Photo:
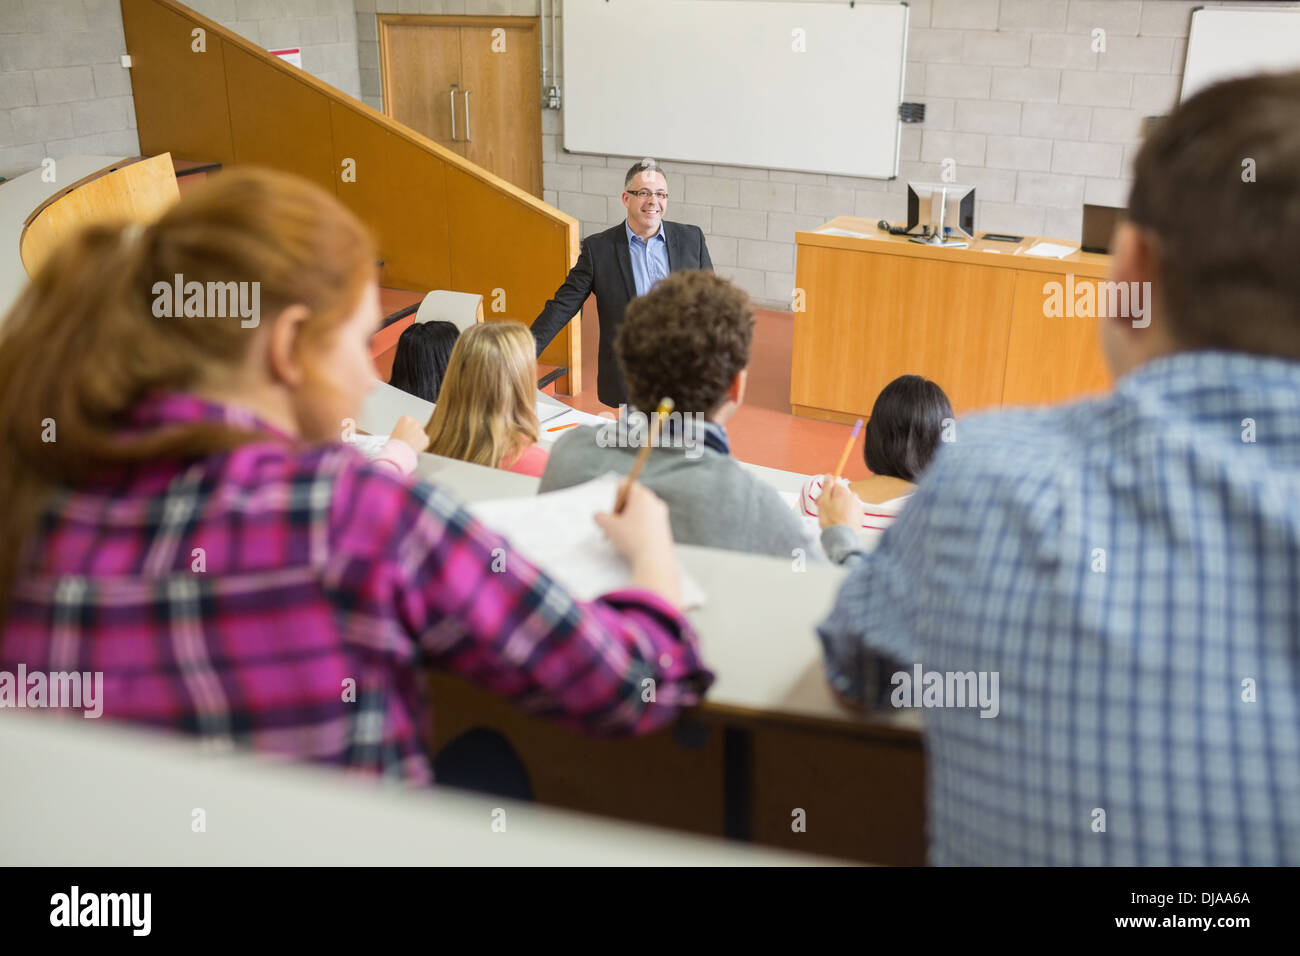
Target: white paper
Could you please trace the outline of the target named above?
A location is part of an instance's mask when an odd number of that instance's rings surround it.
[[[466,507],[480,521],[509,540],[513,548],[553,578],[578,599],[589,601],[603,594],[633,586],[630,566],[595,522],[595,513],[612,511],[616,498],[619,478],[611,472],[601,477],[572,487],[530,497],[501,499],[472,503]],[[681,569],[681,592],[685,609],[703,606],[705,594],[697,582]]]
[[[1059,259],[1077,251],[1076,247],[1040,241],[1022,253],[1022,254],[1040,257]]]
[[[352,445],[368,459],[372,460],[376,458],[390,439],[389,435],[374,435],[354,434],[350,440],[344,443]]]
[[[874,235],[840,229],[835,227],[829,227],[815,230],[816,233],[825,235],[846,237],[859,238],[877,238]]]
[[[538,443],[544,446],[549,446],[553,444],[572,430],[569,426],[581,425],[602,427],[610,424],[616,420],[612,418],[605,418],[570,408],[562,414],[541,424]]]

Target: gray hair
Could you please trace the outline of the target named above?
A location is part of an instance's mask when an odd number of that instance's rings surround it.
[[[625,178],[625,189],[630,186],[635,178],[642,173],[647,172],[657,172],[664,177],[666,184],[667,178],[666,173],[654,159],[650,158],[645,158],[635,163],[629,170]]]

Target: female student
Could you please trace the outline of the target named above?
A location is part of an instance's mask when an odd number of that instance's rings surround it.
[[[452,350],[438,404],[428,425],[429,452],[540,478],[545,468],[548,452],[536,445],[539,429],[536,408],[536,344],[527,327],[514,321],[476,324],[462,333]]]
[[[32,279],[0,329],[0,670],[102,672],[104,715],[421,783],[431,777],[423,668],[439,667],[589,733],[645,733],[668,723],[709,685],[691,628],[681,614],[666,508],[640,485],[633,485],[626,512],[596,519],[631,564],[635,586],[580,603],[522,557],[480,524],[436,487],[374,467],[338,441],[342,422],[355,417],[374,376],[366,345],[380,318],[374,241],[359,220],[320,188],[285,174],[238,168],[194,188],[149,228],[94,225],[64,244]],[[206,311],[203,291],[231,282],[248,291],[252,321]],[[158,291],[182,281],[188,307],[177,309]],[[645,679],[655,681],[654,703],[641,699]]]
[[[933,458],[942,438],[945,422],[953,421],[953,411],[947,396],[937,384],[918,375],[903,375],[890,382],[877,397],[864,431],[864,460],[873,475],[847,485],[861,503],[863,537],[872,544],[897,516],[915,488],[915,483]],[[800,496],[800,506],[803,514],[817,517],[820,494],[830,475],[814,476],[806,482]]]
[[[398,341],[389,382],[393,387],[436,404],[452,351],[460,332],[455,324],[443,320],[413,324],[404,330]]]

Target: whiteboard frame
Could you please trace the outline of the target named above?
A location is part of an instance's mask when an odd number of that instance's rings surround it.
[[[1286,7],[1239,7],[1216,6],[1195,8],[1192,13],[1180,90],[1180,103],[1201,90],[1220,81],[1267,71],[1300,69],[1300,6]],[[1236,24],[1250,24],[1256,35],[1271,36],[1280,35],[1266,26],[1270,23],[1290,26],[1290,33],[1282,31],[1280,36],[1295,35],[1296,43],[1290,56],[1264,54],[1264,63],[1247,67],[1239,59],[1212,49],[1217,44],[1222,44],[1224,36],[1232,33],[1229,27]],[[1239,65],[1224,65],[1224,59]],[[1244,29],[1239,33],[1251,32]]]
[[[887,180],[898,177],[903,129],[898,108],[903,99],[911,9],[904,0],[728,0],[617,0],[618,9],[602,0],[565,0],[563,14],[563,152],[570,154],[637,157],[652,156],[658,160],[747,168],[785,170]],[[884,93],[867,103],[871,114],[830,152],[822,151],[809,136],[796,137],[779,129],[756,133],[754,142],[739,143],[708,126],[694,132],[671,121],[696,107],[690,94],[668,88],[662,104],[637,99],[637,121],[622,118],[618,104],[631,101],[626,84],[612,84],[608,78],[628,71],[626,55],[619,65],[610,64],[621,47],[605,41],[599,26],[583,18],[599,9],[626,20],[652,8],[662,25],[661,39],[686,37],[678,46],[711,42],[716,46],[706,57],[721,70],[712,80],[733,89],[717,97],[731,104],[736,87],[767,75],[771,84],[777,75],[752,68],[758,61],[752,53],[717,54],[716,36],[765,31],[762,38],[770,48],[778,33],[803,19],[813,30],[831,23],[832,16],[877,8],[901,17],[901,36],[896,44],[893,31],[867,31],[871,23],[863,16],[862,34],[854,37],[872,46],[854,51],[853,59],[878,90],[885,81]],[[729,115],[750,116],[748,106],[774,94],[807,102],[807,86],[784,85],[743,90],[739,97],[755,97],[732,107]],[[814,115],[823,129],[836,128],[843,108],[858,106],[850,92],[836,99],[816,100],[816,111],[793,109],[793,114]],[[844,51],[837,50],[822,60],[791,61],[790,72],[838,73]],[[695,81],[679,70],[664,81],[663,66],[637,67],[638,74],[669,87]],[[845,36],[844,30],[809,33],[816,40],[826,35]],[[738,62],[752,67],[743,75],[729,66]],[[837,81],[816,87],[843,89]],[[621,127],[643,125],[646,132]],[[618,20],[604,29],[614,33]],[[727,30],[721,29],[720,19],[726,17]],[[774,109],[771,115],[791,115]]]

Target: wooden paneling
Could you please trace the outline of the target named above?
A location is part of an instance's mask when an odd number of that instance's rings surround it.
[[[333,162],[330,119],[330,100],[268,62],[227,42],[225,51],[230,108],[230,122],[235,145],[235,163],[256,164],[299,174],[334,193],[340,170]]]
[[[451,289],[484,295],[487,321],[513,319],[530,324],[559,285],[560,280],[577,257],[579,239],[575,230],[567,231],[568,255],[562,252],[566,237],[562,224],[547,221],[533,214],[529,205],[504,191],[474,190],[468,173],[449,166],[447,170],[448,221],[451,240]],[[557,383],[557,391],[571,394],[580,389],[580,353],[575,352],[580,333],[580,325],[570,322],[540,357],[544,363],[569,366],[569,384]],[[504,304],[504,311],[494,311],[498,301]],[[569,362],[570,352],[577,354],[577,362]]]
[[[1094,283],[1107,275],[1109,256],[1075,252],[1059,260],[1024,255],[1038,238],[1029,236],[1016,245],[975,239],[966,249],[931,247],[878,232],[874,220],[840,216],[826,225],[866,235],[862,238],[804,231],[797,234],[797,285],[805,294],[805,311],[796,313],[790,396],[794,413],[843,423],[868,415],[881,388],[900,374],[915,373],[933,379],[945,389],[958,413],[1003,405],[1054,402],[1104,390],[1110,382],[1096,342],[1095,319],[1044,319],[1042,286],[1050,281]]]
[[[1006,405],[1054,403],[1107,390],[1113,382],[1099,344],[1099,319],[1095,317],[1048,317],[1045,310],[1047,295],[1045,284],[1050,282],[1067,283],[1064,276],[1018,271],[1002,403]],[[1095,291],[1099,280],[1076,276],[1072,280],[1075,290],[1089,284]]]
[[[1016,274],[962,263],[873,255],[845,250],[808,246],[799,249],[797,285],[806,291],[806,312],[796,313],[792,367],[791,404],[868,416],[880,390],[899,374],[914,373],[934,380],[947,392],[957,413],[999,404]]]
[[[452,284],[444,164],[415,143],[369,121],[355,106],[334,102],[330,115],[336,152],[331,164],[338,170],[345,159],[355,160],[356,181],[344,181],[338,176],[337,196],[373,228],[380,241],[380,255],[384,262],[383,285],[422,291],[441,288],[468,291]]]
[[[154,0],[121,0],[126,47],[134,59],[130,74],[140,148],[145,156],[169,151],[179,157],[231,162],[236,158],[229,122],[223,43],[219,33],[207,32],[205,53],[193,52],[193,29],[207,24]]]
[[[27,274],[33,274],[60,242],[89,223],[119,219],[150,223],[178,199],[179,193],[170,155],[165,154],[127,163],[93,174],[51,197],[29,216],[20,239],[20,251]]]
[[[499,287],[508,293],[507,314],[489,312],[488,319],[510,317],[530,322],[563,279],[578,255],[578,221],[308,74],[281,61],[221,25],[172,0],[122,0],[141,145],[148,151],[231,164],[255,162],[300,174],[328,188],[373,225],[388,263],[384,283],[423,291],[439,287],[485,294]],[[546,350],[545,361],[572,370],[557,390],[569,393],[581,389],[580,333],[571,323]],[[341,182],[339,162],[346,157],[360,158],[356,184]],[[206,54],[191,53],[193,29],[206,30]],[[477,25],[469,18],[458,26]]]
[[[462,120],[468,114],[471,120],[461,134],[470,137],[465,155],[472,161],[539,198],[542,194],[539,45],[535,19],[507,18],[496,24],[461,27],[461,84]]]
[[[873,743],[849,737],[773,727],[755,733],[753,743],[753,840],[758,844],[891,865],[923,865],[925,861],[925,759],[919,740],[908,744]],[[793,830],[795,809],[804,811],[804,831]]]
[[[527,768],[538,803],[719,836],[723,831],[722,730],[698,726],[697,733],[680,742],[670,729],[644,738],[601,739],[588,737],[519,711],[506,700],[448,675],[432,676],[434,752],[464,731],[483,726],[498,731],[512,744]]]

